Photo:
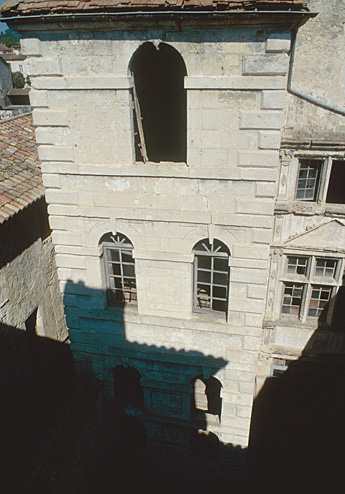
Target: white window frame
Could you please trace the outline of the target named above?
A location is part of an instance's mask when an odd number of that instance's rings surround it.
[[[107,239],[102,242],[102,255],[106,280],[107,296],[107,305],[112,306],[137,305],[137,289],[136,284],[135,261],[132,256],[133,246],[129,239],[121,234],[117,233],[113,235],[109,235]],[[132,266],[134,274],[133,277],[125,273],[125,266]],[[119,259],[115,260],[111,259],[111,251],[116,251]],[[119,265],[119,273],[115,274],[112,270],[112,265]],[[122,294],[124,299],[111,301],[110,299],[114,297],[117,298],[117,293]],[[124,260],[124,255],[131,259]],[[110,293],[113,295],[110,297]]]
[[[344,266],[344,259],[335,255],[321,255],[313,253],[299,252],[284,252],[283,263],[283,272],[280,278],[280,282],[282,285],[282,290],[280,306],[280,318],[284,320],[288,319],[293,320],[298,320],[304,323],[308,321],[318,321],[319,317],[309,315],[310,304],[313,287],[330,287],[332,292],[329,301],[329,305],[327,309],[326,319],[324,323],[329,327],[332,323],[332,319],[335,302],[335,296],[342,285]],[[294,314],[283,313],[283,307],[285,292],[285,287],[289,284],[303,285],[300,308],[298,316]],[[316,276],[317,259],[325,260],[330,259],[336,261],[336,265],[334,277],[320,276]],[[308,258],[305,274],[288,273],[288,259],[292,257],[303,258]]]
[[[344,161],[344,167],[345,165],[345,157],[343,156],[331,155],[333,156],[323,156],[316,154],[312,155],[306,154],[299,154],[295,156],[298,160],[298,166],[296,179],[294,191],[294,200],[296,201],[316,203],[323,204],[335,204],[333,203],[327,203],[326,201],[331,173],[332,171],[333,161]],[[320,175],[318,179],[317,188],[312,199],[308,198],[297,198],[298,185],[300,178],[300,167],[302,162],[307,160],[313,160],[321,162],[320,167]],[[338,204],[344,204],[343,202]]]

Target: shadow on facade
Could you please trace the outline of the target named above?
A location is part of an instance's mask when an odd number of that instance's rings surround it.
[[[281,492],[345,492],[345,480],[343,471],[345,435],[345,326],[338,317],[330,328],[326,328],[320,316],[319,326],[312,335],[301,354],[300,358],[287,365],[287,369],[278,375],[267,378],[263,387],[254,402],[252,417],[248,459],[247,479],[251,490],[259,485],[265,486],[269,493],[277,489]],[[341,289],[337,297],[343,297]],[[334,304],[339,305],[337,299]]]
[[[37,336],[34,332],[22,330],[0,323],[0,394],[1,398],[0,415],[1,432],[0,445],[0,492],[13,493],[24,492],[23,488],[32,472],[55,425],[59,414],[70,393],[73,379],[73,363],[69,347],[65,344]]]
[[[342,471],[343,447],[345,436],[344,420],[345,404],[345,341],[343,332],[325,330],[321,324],[310,339],[299,359],[294,361],[280,376],[268,378],[254,402],[250,439],[249,458],[246,474],[242,475],[243,459],[248,451],[230,444],[223,444],[209,429],[210,420],[221,420],[221,399],[216,386],[211,390],[218,371],[227,364],[224,360],[195,351],[182,351],[127,341],[124,321],[119,310],[114,308],[113,319],[101,320],[89,340],[83,328],[79,336],[72,336],[72,349],[76,360],[100,371],[101,361],[111,368],[111,384],[115,400],[108,405],[108,434],[90,492],[111,493],[117,490],[159,492],[219,493],[233,487],[239,492],[247,492],[260,486],[285,492],[296,492],[330,486],[338,493],[344,486]],[[193,385],[197,379],[205,386],[205,397],[200,399]],[[86,287],[68,282],[66,293],[77,292]],[[179,411],[189,392],[188,412],[183,415]],[[84,297],[105,296],[92,290],[84,290]],[[83,317],[92,319],[91,311],[85,311]],[[188,373],[192,386],[185,386]],[[103,321],[106,326],[106,336],[101,330]],[[210,373],[205,379],[204,369]],[[85,343],[92,340],[90,347]],[[212,402],[212,394],[217,397]]]
[[[300,358],[291,363],[285,371],[276,377],[269,377],[254,402],[247,470],[241,478],[241,462],[247,450],[219,442],[217,436],[210,431],[210,422],[221,420],[223,413],[217,371],[225,366],[227,362],[209,355],[126,341],[124,323],[117,315],[122,312],[114,308],[114,320],[105,324],[105,333],[96,325],[89,335],[84,326],[77,337],[71,330],[72,350],[77,366],[100,377],[104,370],[103,386],[109,388],[114,397],[105,401],[100,412],[97,397],[99,386],[94,387],[90,378],[86,393],[76,393],[73,364],[68,346],[4,324],[0,325],[1,455],[1,485],[5,493],[55,494],[66,492],[79,494],[126,492],[155,492],[222,493],[232,488],[239,492],[248,492],[263,487],[269,492],[302,492],[317,491],[344,492],[343,466],[345,399],[345,333],[339,330],[331,332],[320,325],[308,342]],[[86,309],[81,312],[83,318],[95,325],[96,311]],[[92,430],[99,439],[85,440],[86,431]],[[99,296],[92,289],[82,297]],[[84,462],[80,458],[93,449],[92,454]],[[80,285],[71,284],[67,290],[80,289]],[[72,400],[74,412],[66,415]],[[186,376],[193,376],[186,386]],[[88,480],[80,479],[87,472]],[[86,409],[91,420],[86,418]]]

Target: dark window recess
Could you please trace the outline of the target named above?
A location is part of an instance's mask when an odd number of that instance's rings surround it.
[[[133,100],[135,143],[136,160],[158,162],[162,161],[179,162],[186,162],[187,125],[186,94],[184,87],[184,78],[187,74],[184,62],[180,54],[172,47],[162,42],[158,47],[150,43],[143,43],[134,54],[131,63],[131,72],[134,78]]]
[[[335,305],[333,313],[333,322],[332,326],[337,330],[344,331],[345,329],[345,279],[343,278],[342,284],[339,288],[335,298]]]
[[[116,366],[113,372],[114,384],[114,392],[116,404],[121,408],[124,408],[128,406],[132,406],[140,409],[144,409],[144,401],[143,392],[141,384],[141,375],[134,367],[130,367]]]
[[[345,204],[345,186],[344,188],[345,180],[345,161],[341,160],[333,160],[331,173],[329,181],[327,196],[326,201],[328,203]]]
[[[27,319],[25,322],[25,326],[27,334],[31,337],[36,335],[36,331],[37,317],[38,308],[36,308],[33,312]]]

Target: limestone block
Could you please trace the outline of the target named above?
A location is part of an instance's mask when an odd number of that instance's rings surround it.
[[[25,38],[20,40],[21,49],[21,53],[26,56],[41,56],[42,54],[42,47],[41,42],[39,39],[35,38]]]
[[[259,269],[250,269],[252,270],[238,268],[232,270],[231,274],[232,280],[247,283],[262,284],[266,283],[267,275],[265,270]]]
[[[56,264],[58,268],[70,268],[85,269],[86,267],[85,262],[85,258],[81,256],[62,255],[58,254],[57,254],[55,258],[56,260]]]
[[[46,188],[60,188],[61,184],[59,175],[55,174],[44,174],[42,178],[43,178],[43,183]]]
[[[239,154],[239,166],[243,167],[247,166],[248,167],[273,167],[278,166],[279,162],[279,154],[275,151],[261,151],[255,150],[257,151],[239,151],[238,156]]]
[[[236,407],[236,416],[246,418],[250,419],[251,417],[252,408],[249,406],[242,406],[240,405]],[[240,392],[247,393],[254,393],[254,385],[246,383],[239,383],[242,388],[242,390],[240,387]]]
[[[233,251],[232,253],[233,257],[249,259],[260,259],[264,260],[267,259],[268,251],[268,246],[248,245],[237,243],[233,246]]]
[[[240,174],[241,179],[246,180],[255,180],[256,182],[260,181],[271,182],[276,182],[277,178],[277,170],[272,170],[272,168],[250,168],[242,167]]]
[[[79,169],[78,164],[70,162],[61,163],[53,162],[43,162],[41,165],[41,169],[43,174],[46,173],[58,173],[63,175],[64,174],[77,174]]]
[[[75,232],[71,232],[53,231],[52,236],[53,241],[54,245],[59,245],[57,244],[66,245],[72,245],[81,246],[82,244],[82,234],[80,233]]]
[[[287,32],[284,38],[282,34],[281,36],[283,37],[277,37],[280,35],[277,35],[273,37],[268,38],[266,42],[266,52],[289,52],[291,43],[291,34]]]
[[[47,91],[39,91],[32,89],[29,91],[30,103],[33,107],[46,107],[48,106],[47,99]]]
[[[40,126],[68,126],[68,111],[64,110],[39,109],[38,109],[33,110],[33,120],[35,125]]]
[[[265,130],[267,131],[259,131],[259,148],[264,149],[279,149],[280,147],[281,136],[280,132]]]
[[[272,54],[258,55],[246,57],[243,58],[243,75],[283,75],[287,73],[288,68],[289,58],[287,54],[283,53],[281,54]]]
[[[48,189],[46,192],[46,199],[47,203],[64,204],[64,205],[68,204],[75,205],[79,204],[79,198],[77,193],[73,191],[69,191],[53,189]]]
[[[39,158],[43,161],[74,161],[74,148],[70,146],[39,145],[38,150]]]
[[[232,79],[232,89],[248,90],[250,89],[254,90],[273,89],[286,89],[286,77],[280,76],[278,75],[274,76],[270,76],[262,75],[259,77],[247,76],[241,75],[243,76],[234,76]]]
[[[254,383],[256,370],[253,372],[251,372],[233,369],[227,369],[226,371],[226,375],[227,379],[235,381],[237,381],[240,383],[244,382],[245,383]]]
[[[275,129],[280,130],[282,123],[282,113],[277,111],[276,112],[270,111],[263,111],[259,112],[251,111],[240,111],[240,129]]]
[[[255,196],[258,197],[274,198],[275,197],[276,189],[276,183],[272,182],[266,182],[262,181],[264,182],[257,182],[255,185]]]
[[[85,284],[86,280],[86,270],[78,269],[72,268],[74,269],[66,268],[58,268],[57,271],[59,280],[64,280],[74,283],[72,284],[83,283]]]
[[[253,243],[257,243],[261,244],[261,243],[265,244],[269,244],[272,240],[272,233],[271,229],[267,228],[268,229],[253,229],[252,232],[252,239]]]
[[[258,200],[254,201],[247,198],[236,198],[235,203],[235,213],[242,213],[256,215],[269,215],[269,216],[273,215],[274,204],[272,200],[266,199],[264,198],[259,201]]]
[[[230,394],[223,392],[224,402],[225,400],[229,403],[236,404],[234,405],[241,406],[252,406],[253,396],[252,394],[237,393],[239,394],[233,393],[228,393]],[[234,425],[235,427],[240,425],[241,429],[243,426],[244,428],[248,425],[249,427],[248,421],[245,419],[236,418],[236,426]],[[225,419],[225,417],[222,417],[222,424]]]
[[[38,58],[29,58],[27,62],[27,71],[30,76],[36,76],[43,75],[41,76],[56,75],[63,75],[61,70],[59,61],[57,58],[51,59],[36,57]]]
[[[37,127],[35,133],[36,131],[36,142],[39,144],[50,144],[59,146],[66,146],[71,145],[73,140],[70,129],[66,127]]]
[[[257,285],[249,284],[248,287],[248,298],[251,298],[264,299],[266,294],[266,286],[261,285]]]
[[[252,326],[258,328],[261,334],[261,329],[263,316],[262,315],[250,314],[246,314],[246,322],[245,322],[247,326]],[[262,281],[265,282],[266,282],[266,273],[264,273],[262,277]]]
[[[259,351],[261,342],[261,338],[259,337],[257,338],[246,336],[244,338],[243,348],[244,350],[248,350]]]
[[[284,108],[285,96],[285,91],[264,90],[266,91],[262,91],[262,95],[261,108],[264,109],[282,109]]]
[[[228,154],[227,150],[223,149],[219,149],[215,148],[216,149],[204,149],[201,151],[200,160],[200,165],[203,166],[203,165],[210,166],[219,166],[223,167],[228,165]]]

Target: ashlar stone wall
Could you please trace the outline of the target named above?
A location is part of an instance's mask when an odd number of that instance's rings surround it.
[[[176,444],[187,443],[186,432],[190,426],[190,413],[194,378],[199,375],[216,377],[222,384],[222,409],[221,422],[205,417],[203,428],[216,434],[222,443],[243,447],[247,446],[266,291],[269,245],[272,238],[273,212],[278,170],[282,114],[289,61],[290,32],[261,26],[178,29],[165,25],[147,30],[119,31],[109,29],[92,35],[74,31],[45,31],[22,40],[22,50],[27,57],[32,89],[30,94],[43,173],[61,290],[63,294],[71,344],[75,359],[91,367],[113,393],[113,369],[118,365],[135,367],[141,374],[145,400],[144,420],[151,438]],[[168,43],[180,53],[186,65],[187,117],[187,163],[135,163],[131,91],[133,82],[128,70],[134,51],[145,41]],[[226,244],[231,252],[229,310],[226,318],[215,314],[204,316],[192,312],[193,246],[203,238],[217,238]],[[138,307],[107,308],[99,240],[106,232],[121,232],[133,243],[138,292]]]

